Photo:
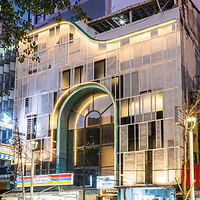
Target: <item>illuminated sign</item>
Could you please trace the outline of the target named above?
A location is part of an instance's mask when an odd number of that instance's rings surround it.
[[[14,156],[7,155],[3,154],[0,154],[0,160],[13,160],[14,158]]]
[[[0,144],[0,159],[6,160],[10,160],[14,159],[14,148],[10,145]]]
[[[10,124],[11,120],[12,122],[12,118],[10,114],[11,113],[6,112],[2,112],[0,116],[1,119],[0,123],[0,127],[8,128],[9,129],[13,129],[13,124]]]
[[[110,176],[97,176],[97,189],[109,189],[114,188],[114,176],[112,175]]]
[[[4,123],[9,123],[10,122],[12,118],[10,114],[8,112],[4,112],[1,114],[1,118]]]
[[[65,173],[61,174],[56,174],[42,175],[34,176],[33,185],[34,186],[42,186],[59,185],[73,185],[73,173]],[[26,187],[30,187],[31,185],[31,176],[25,176],[24,179],[24,186]],[[17,187],[22,187],[22,177],[17,177]]]

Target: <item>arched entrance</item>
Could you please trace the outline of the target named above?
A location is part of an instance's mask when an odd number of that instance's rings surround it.
[[[73,172],[76,177],[76,185],[91,185],[91,178],[100,175],[116,175],[116,167],[117,135],[117,123],[116,104],[110,92],[103,86],[97,83],[90,83],[78,86],[66,96],[63,101],[58,112],[57,123],[57,170],[59,173],[66,172]]]

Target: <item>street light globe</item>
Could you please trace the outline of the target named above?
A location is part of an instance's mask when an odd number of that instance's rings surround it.
[[[196,124],[196,117],[192,116],[193,117],[188,117],[187,119],[188,125],[188,129],[194,129],[194,128]]]

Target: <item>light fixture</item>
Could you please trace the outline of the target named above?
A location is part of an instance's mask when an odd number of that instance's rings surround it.
[[[188,117],[187,119],[188,125],[188,129],[193,130],[196,124],[196,117],[192,116],[193,117]]]
[[[120,25],[124,25],[125,24],[125,20],[121,19],[119,21]]]

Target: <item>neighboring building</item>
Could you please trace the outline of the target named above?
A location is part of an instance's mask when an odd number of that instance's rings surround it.
[[[0,96],[0,193],[7,190],[11,189],[10,180],[11,173],[10,168],[10,157],[3,149],[9,150],[10,146],[9,145],[5,145],[10,143],[9,139],[13,138],[12,137],[13,121],[13,114],[14,94],[15,72],[15,61],[16,63],[15,54],[13,53],[5,53],[3,49],[4,48],[0,48],[0,94],[2,94],[2,92],[10,91],[10,95],[8,95]],[[1,34],[1,30],[0,31]]]
[[[82,0],[81,2],[81,6],[83,10],[83,11],[87,13],[90,19],[94,19],[107,15],[111,12],[111,0]],[[55,18],[57,15],[57,9],[55,9],[55,13],[51,15],[44,15],[43,13],[39,15],[33,17],[33,25],[36,27],[40,27],[49,24],[54,23],[55,19]],[[77,16],[76,14],[72,15],[71,12],[72,11],[65,10],[63,11],[61,11],[61,15],[63,18],[63,20],[73,21],[71,22],[77,21]],[[76,2],[72,0],[72,5]]]
[[[165,6],[166,10],[154,15],[156,1],[149,0],[113,14],[95,20],[88,24],[98,32],[94,39],[85,32],[76,24],[64,21],[59,24],[52,24],[32,32],[31,36],[39,44],[34,53],[42,59],[38,64],[32,61],[31,56],[25,59],[24,63],[17,63],[16,70],[15,107],[15,116],[18,120],[17,126],[26,146],[24,172],[27,180],[25,186],[30,186],[31,140],[35,141],[37,145],[34,149],[35,170],[36,180],[34,189],[37,199],[47,198],[72,199],[125,199],[129,200],[156,199],[175,199],[176,189],[175,177],[181,183],[181,178],[183,151],[183,131],[175,122],[175,108],[183,104],[191,89],[192,83],[199,83],[193,78],[199,76],[199,65],[198,20],[199,12],[189,0],[183,7],[181,3],[171,0]],[[122,14],[126,14],[128,10],[130,20],[123,26],[115,27],[116,18]],[[103,31],[98,31],[100,22],[104,26]],[[22,180],[19,176],[18,185],[22,187]],[[134,20],[134,14],[137,10],[138,18]],[[105,27],[106,23],[111,25]],[[187,11],[191,15],[186,15]]]

